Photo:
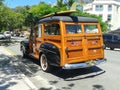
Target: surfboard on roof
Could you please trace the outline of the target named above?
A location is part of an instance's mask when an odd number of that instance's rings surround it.
[[[72,13],[76,13],[78,11],[72,10],[74,11],[65,11],[57,12],[49,14],[46,15],[41,18],[44,18],[52,16],[68,16],[72,14]]]
[[[57,21],[70,22],[98,22],[98,20],[94,18],[87,17],[81,16],[72,16],[70,15],[77,12],[75,11],[61,11],[63,12],[58,12],[46,15],[41,18],[38,22],[38,23],[49,22]]]

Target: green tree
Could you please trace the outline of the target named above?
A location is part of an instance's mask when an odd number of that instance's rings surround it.
[[[61,11],[65,11],[69,8],[67,8],[68,6],[71,7],[72,5],[75,1],[76,0],[57,0],[57,4],[54,6],[51,5],[44,2],[40,2],[38,5],[34,5],[30,7],[31,6],[26,6],[22,7],[20,6],[13,9],[11,9],[5,6],[3,3],[4,0],[0,0],[0,31],[3,30],[9,30],[18,29],[22,29],[23,26],[29,27],[33,26],[35,22],[45,15],[48,14],[57,12]],[[107,24],[108,26],[107,22],[103,22],[101,18],[95,15],[91,15],[87,13],[83,13],[82,11],[78,10],[77,11],[79,12],[73,15],[80,16],[84,16],[96,18],[98,19],[101,25],[103,33],[104,31],[105,33],[108,29],[107,28]]]
[[[29,6],[19,6],[13,9],[12,10],[17,13],[20,14],[21,14],[21,16],[23,20],[21,21],[25,21],[23,22],[25,27],[28,27],[29,26],[28,22],[28,18],[29,12],[28,12],[31,7]],[[29,16],[29,18],[30,18],[30,17]]]
[[[37,5],[33,5],[30,9],[28,15],[26,19],[26,21],[29,21],[28,23],[30,24],[28,25],[33,25],[35,21],[36,21],[45,15],[56,12],[60,11],[62,9],[60,9],[55,6],[51,6],[51,5],[44,2],[41,2]]]
[[[4,0],[0,0],[0,5],[2,5]]]
[[[57,0],[57,3],[55,7],[59,9],[58,11],[63,11],[67,10],[68,6],[67,2],[66,2],[63,0]]]
[[[5,7],[7,6],[1,5],[0,16],[0,27],[1,25],[0,30],[7,29],[9,25],[8,21],[9,15],[8,16],[9,12],[9,8]]]
[[[41,18],[43,15],[51,13],[51,5],[47,4],[43,2],[42,1],[39,5],[35,5],[30,8],[29,12],[33,14],[35,16],[39,18]]]
[[[67,4],[69,8],[69,10],[72,5],[76,0],[68,0]]]
[[[9,8],[3,5],[2,4],[2,8],[0,12],[0,24],[1,28],[0,26],[0,31],[5,30],[3,31],[8,30],[12,30],[16,28],[22,28],[22,27],[24,23],[24,18],[22,14],[21,13],[17,13],[13,11]]]
[[[63,0],[57,0],[57,6],[60,7],[64,7],[65,5],[63,2]]]

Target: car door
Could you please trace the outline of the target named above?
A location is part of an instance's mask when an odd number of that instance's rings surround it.
[[[29,42],[30,52],[31,54],[37,57],[39,57],[39,48],[42,41],[42,25],[37,25],[31,30],[30,39],[29,37],[30,44]]]
[[[99,23],[84,23],[83,28],[84,26],[84,39],[83,37],[84,41],[84,45],[85,45],[84,49],[86,56],[87,60],[93,60],[97,59],[102,58],[104,57],[103,44],[103,40],[101,32]]]
[[[120,36],[118,35],[114,35],[113,38],[114,41],[113,42],[114,46],[112,47],[116,48],[120,48]]]
[[[34,45],[35,51],[35,53],[38,57],[39,55],[39,48],[43,40],[42,39],[42,25],[40,24],[36,26],[35,29],[35,42],[32,44],[36,44]]]

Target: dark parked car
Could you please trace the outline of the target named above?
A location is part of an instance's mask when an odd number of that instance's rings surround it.
[[[112,50],[114,50],[116,48],[120,48],[120,34],[106,33],[108,34],[103,34],[104,46],[104,48],[108,47],[109,48]]]
[[[11,32],[10,31],[6,31],[4,32],[5,38],[11,38]]]
[[[5,39],[5,35],[4,34],[0,32],[0,39]]]

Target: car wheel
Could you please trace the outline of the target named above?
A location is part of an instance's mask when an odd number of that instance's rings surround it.
[[[103,48],[106,49],[106,45],[104,43]]]
[[[26,51],[24,45],[21,50],[22,52],[22,57],[25,58],[27,57],[27,54],[25,53]]]
[[[40,58],[40,62],[41,68],[44,72],[50,72],[51,71],[51,67],[50,64],[49,64],[45,54],[42,54]]]
[[[114,48],[112,47],[110,47],[110,50],[114,50]]]

